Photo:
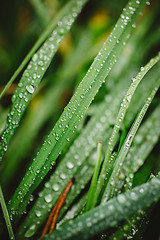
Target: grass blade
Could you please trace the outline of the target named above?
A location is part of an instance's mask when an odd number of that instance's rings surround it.
[[[98,144],[97,151],[97,153],[95,167],[91,183],[88,195],[87,203],[86,205],[85,212],[89,211],[92,207],[93,209],[94,203],[94,195],[97,183],[100,167],[101,163],[102,153],[102,145],[100,141]]]
[[[68,10],[72,4],[71,1],[65,5],[63,9],[59,12],[58,16],[53,19],[47,28],[42,34],[32,48],[26,56],[24,60],[22,62],[18,68],[14,73],[11,78],[5,86],[5,87],[1,93],[0,94],[0,99],[2,98],[4,94],[11,85],[15,79],[16,79],[19,74],[24,68],[33,55],[38,49],[41,45],[46,39],[49,34],[51,34],[51,33],[56,26],[58,21],[60,21],[63,16],[67,14],[68,14]]]
[[[157,201],[160,197],[160,176],[159,176],[152,179],[151,181],[133,189],[123,194],[121,194],[117,197],[112,199],[106,203],[95,208],[81,216],[75,220],[71,221],[67,224],[64,225],[55,231],[50,236],[46,236],[44,239],[50,240],[55,239],[67,240],[68,239],[72,240],[73,239],[88,239],[101,233],[108,228],[117,225],[121,220],[125,219],[140,210],[146,207],[149,207],[153,202]]]
[[[150,105],[159,87],[160,83],[160,81],[158,81],[154,87],[151,93],[148,97],[143,106],[135,121],[132,126],[121,149],[120,153],[119,153],[115,162],[113,171],[110,177],[106,188],[102,199],[103,202],[107,201],[107,200],[113,196],[115,191],[115,187],[117,183],[117,179],[123,165],[123,163],[130,147],[134,137],[142,121],[144,116]]]
[[[141,68],[141,70],[130,86],[122,102],[121,107],[119,111],[113,131],[108,143],[108,146],[106,152],[105,159],[103,163],[102,168],[98,182],[96,191],[95,196],[95,205],[97,202],[103,187],[106,186],[107,183],[109,179],[113,166],[114,163],[113,158],[111,161],[111,156],[116,143],[119,131],[121,127],[127,110],[130,104],[130,102],[134,94],[136,89],[143,78],[147,73],[160,59],[160,55],[158,53],[158,56],[157,56],[149,61],[149,62],[145,67]]]
[[[96,113],[93,119],[92,118],[86,127],[82,132],[80,136],[76,139],[73,145],[70,149],[66,156],[57,167],[56,171],[45,185],[45,186],[38,199],[31,210],[29,214],[22,225],[19,230],[23,237],[27,229],[28,229],[34,225],[36,227],[32,233],[36,232],[39,224],[40,225],[43,223],[48,212],[55,203],[67,183],[72,176],[75,176],[78,181],[76,181],[74,190],[70,192],[67,198],[67,203],[61,211],[60,215],[61,217],[73,201],[81,191],[83,186],[87,183],[91,176],[93,171],[90,164],[89,165],[90,160],[86,157],[88,156],[92,157],[94,155],[97,141],[102,140],[104,147],[106,142],[108,142],[108,138],[111,132],[109,125],[114,123],[116,116],[118,113],[118,109],[121,101],[126,92],[123,86],[124,86],[120,80],[120,84],[114,90],[111,94],[106,97],[106,101],[98,106],[98,109],[96,109]],[[146,92],[148,95],[148,90],[154,83],[149,81],[152,76],[147,76],[148,79],[145,78],[145,83],[149,83],[149,86],[142,86],[144,91],[140,87],[140,95],[136,93],[135,97],[134,102],[140,102],[141,106],[146,96]],[[131,117],[133,118],[129,117],[127,125],[132,121],[139,107],[130,112]],[[49,202],[47,207],[40,210],[40,206],[46,205],[45,197],[50,195],[51,202]],[[58,186],[59,190],[55,192],[52,186]],[[68,167],[68,163],[74,167],[70,169]],[[89,176],[85,177],[85,172],[86,169]],[[66,178],[61,180],[61,176]],[[36,214],[38,221],[34,217]],[[103,133],[106,132],[107,136]],[[80,164],[81,168],[78,168]],[[142,99],[142,95],[144,95]],[[79,170],[79,174],[77,173]]]
[[[57,110],[58,104],[62,94],[68,86],[73,79],[73,77],[81,68],[84,63],[85,59],[83,52],[89,48],[91,42],[90,35],[85,32],[80,38],[76,51],[72,55],[72,59],[67,59],[61,67],[56,74],[56,78],[58,78],[58,81],[46,91],[42,98],[38,99],[38,103],[36,109],[31,105],[27,114],[27,115],[17,130],[13,140],[10,144],[9,148],[6,153],[5,158],[5,166],[3,169],[1,176],[1,180],[4,186],[11,180],[14,174],[14,170],[23,158],[34,144],[33,142],[40,131],[41,131],[42,127],[51,116],[57,114]],[[52,101],[52,108],[49,106]],[[78,64],[78,69],[76,68]],[[17,150],[17,145],[19,147]]]
[[[82,7],[87,0],[80,0],[76,1],[72,0],[67,7],[68,11],[66,15],[62,17],[61,21],[58,22],[56,28],[51,35],[33,57],[23,74],[21,79],[15,92],[12,98],[13,103],[8,117],[8,122],[5,130],[2,136],[2,139],[0,145],[0,161],[2,161],[2,158],[7,148],[11,138],[12,137],[27,106],[31,98],[33,93],[36,91],[41,80],[47,70],[49,65],[59,46],[62,40],[66,34],[70,29],[79,12],[81,11]]]
[[[16,212],[16,220],[20,217],[26,206],[31,194],[36,188],[42,180],[49,170],[64,147],[69,139],[72,135],[74,130],[86,111],[86,110],[90,104],[104,80],[110,71],[112,66],[116,61],[124,44],[127,40],[129,34],[136,19],[138,18],[139,14],[145,5],[145,0],[139,1],[131,0],[124,10],[121,16],[112,32],[92,64],[88,72],[80,84],[77,90],[52,131],[48,137],[32,165],[17,189],[11,200],[9,204],[10,211]]]
[[[116,192],[119,192],[123,187],[124,185],[124,190],[131,189],[133,184],[134,175],[138,170],[144,163],[150,153],[154,148],[157,142],[160,135],[160,125],[159,121],[156,120],[160,118],[160,106],[157,106],[155,110],[153,112],[148,118],[141,126],[138,131],[133,140],[133,142],[126,157],[125,163],[123,164],[122,168],[118,177],[118,182],[116,185]],[[140,182],[140,184],[142,183],[144,182]]]
[[[136,172],[144,163],[145,159],[147,158],[149,154],[152,150],[157,142],[160,135],[160,125],[159,121],[156,120],[160,118],[160,106],[157,106],[156,108],[146,121],[143,124],[139,129],[134,139],[128,155],[126,159],[124,170],[125,173],[127,168],[128,168],[127,174],[131,173],[132,174]]]
[[[5,200],[3,194],[1,186],[0,187],[0,201],[3,213],[5,220],[9,235],[10,239],[11,240],[15,240],[15,239],[11,223],[7,208],[6,203],[5,205]]]

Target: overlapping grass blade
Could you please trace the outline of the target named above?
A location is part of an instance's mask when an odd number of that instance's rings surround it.
[[[109,125],[114,123],[114,120],[117,114],[120,103],[125,93],[124,87],[121,80],[119,84],[106,98],[106,102],[98,105],[98,108],[96,108],[96,114],[92,120],[89,123],[76,140],[64,159],[61,161],[60,166],[57,167],[56,172],[52,176],[50,180],[45,184],[45,187],[39,198],[30,212],[28,216],[22,225],[20,229],[21,235],[25,234],[26,229],[28,229],[34,225],[35,225],[35,229],[31,232],[34,233],[39,225],[36,223],[42,224],[44,220],[48,213],[48,209],[51,209],[60,195],[64,188],[67,183],[72,176],[76,176],[76,179],[82,179],[75,184],[76,189],[71,190],[67,198],[67,203],[61,211],[60,215],[64,213],[67,208],[75,198],[80,192],[82,186],[86,184],[92,174],[92,170],[89,172],[90,166],[89,162],[87,158],[88,155],[92,156],[94,153],[93,149],[95,149],[97,141],[101,140],[105,147],[105,142],[108,142],[108,138],[111,132],[111,128],[109,128]],[[135,102],[139,101],[141,105],[145,99],[145,95],[150,88],[152,84],[149,80],[150,78],[150,74],[148,77],[149,79],[145,79],[145,83],[149,82],[148,83],[145,88],[142,86],[143,89],[145,89],[144,93],[144,97],[140,98],[139,94],[135,94]],[[131,115],[128,120],[128,124],[132,121],[138,108],[133,111],[129,107],[130,112],[129,117]],[[46,204],[45,197],[49,195],[51,200],[46,208],[40,210],[40,206],[44,205]],[[76,171],[82,172],[82,169],[84,173],[83,180],[81,174],[77,175]],[[39,214],[38,219],[33,220],[35,215],[38,211]],[[51,186],[58,186],[59,190],[55,191]],[[89,177],[85,178],[85,168],[87,171]],[[68,169],[68,164],[74,168]],[[143,96],[142,91],[140,87],[141,97]],[[103,133],[107,131],[107,135]],[[78,168],[80,164],[82,167]]]
[[[28,216],[20,227],[17,234],[17,239],[21,239],[23,237],[27,234],[27,236],[29,231],[30,235],[30,236],[35,234],[45,220],[48,215],[49,211],[53,206],[52,202],[56,202],[57,194],[58,196],[57,192],[59,192],[59,188],[61,187],[62,183],[61,179],[65,181],[65,175],[64,173],[60,173],[60,178],[61,178],[59,182],[53,183],[53,180],[48,181],[45,185],[45,187],[42,192],[39,193],[39,197],[37,201],[35,203]],[[84,163],[82,164],[74,175],[75,179],[75,182],[66,198],[66,204],[62,208],[59,214],[58,220],[60,220],[70,206],[77,197],[84,189],[86,185],[90,179],[93,173],[94,165],[92,157],[91,157],[90,161],[89,159],[87,165]],[[48,206],[44,209],[40,207],[41,203],[43,207],[44,205]],[[53,196],[52,192],[56,193]],[[36,216],[36,218],[33,217]]]
[[[148,118],[141,126],[138,131],[129,150],[129,152],[126,157],[125,164],[124,163],[118,177],[118,181],[116,185],[116,190],[117,192],[125,185],[123,184],[127,185],[124,190],[131,189],[132,187],[134,175],[139,168],[143,165],[146,159],[154,147],[157,142],[160,135],[160,124],[158,120],[160,116],[160,108],[158,105],[155,110],[153,112]]]
[[[8,183],[14,174],[14,170],[16,165],[20,164],[20,162],[30,149],[33,144],[33,142],[40,131],[44,123],[53,115],[58,112],[58,102],[65,88],[69,86],[70,82],[72,82],[74,76],[77,72],[82,66],[85,60],[85,57],[83,53],[85,51],[90,47],[91,39],[85,31],[85,35],[80,37],[78,45],[75,52],[72,54],[72,58],[70,59],[67,58],[63,65],[61,65],[60,69],[56,74],[56,78],[58,78],[57,82],[50,87],[45,93],[41,99],[40,97],[36,103],[36,107],[34,107],[34,101],[31,106],[24,120],[21,125],[17,130],[16,135],[10,145],[6,153],[5,164],[1,177],[1,182],[2,180],[4,187]],[[52,108],[49,106],[52,101]]]
[[[135,137],[133,141],[132,145],[130,149],[130,152],[127,156],[125,161],[125,165],[123,168],[124,173],[131,174],[135,173],[144,163],[145,160],[148,156],[157,142],[160,134],[160,124],[158,120],[160,117],[160,106],[157,106],[153,112],[143,124],[140,128]]]
[[[146,100],[141,110],[131,128],[121,149],[120,153],[119,153],[115,162],[113,171],[112,172],[105,190],[102,200],[104,202],[111,198],[114,194],[117,182],[118,176],[120,172],[123,165],[123,163],[130,147],[134,137],[142,121],[144,116],[158,89],[160,84],[160,80],[158,80],[158,83],[156,83],[152,91]]]
[[[82,197],[81,195],[81,198],[74,204],[73,205],[71,208],[72,209],[69,209],[63,218],[59,223],[58,221],[57,227],[61,226],[62,225],[70,220],[75,218],[78,217],[79,214],[82,214],[86,204],[88,195],[86,192]]]
[[[106,152],[105,159],[103,163],[102,168],[98,182],[96,191],[95,196],[95,205],[97,202],[101,192],[105,184],[105,187],[109,179],[112,169],[113,169],[114,161],[111,157],[113,150],[117,141],[118,134],[121,127],[127,110],[130,104],[130,102],[133,96],[136,89],[143,78],[147,73],[160,59],[160,55],[158,53],[158,56],[157,56],[149,61],[149,62],[145,67],[141,68],[141,70],[133,81],[128,90],[122,102],[121,107],[118,114],[114,127],[112,134],[109,140],[108,145]]]
[[[124,87],[119,84],[110,95],[108,95],[103,103],[99,107],[96,112],[96,114],[89,122],[86,127],[82,131],[78,138],[75,140],[73,144],[64,158],[57,167],[55,172],[52,175],[49,181],[45,184],[44,188],[36,202],[30,212],[29,215],[24,222],[20,231],[25,232],[30,226],[35,225],[35,232],[38,226],[44,222],[45,218],[48,214],[48,210],[55,204],[58,198],[72,176],[74,176],[79,180],[75,182],[75,188],[78,189],[71,190],[67,197],[67,204],[63,207],[65,208],[70,205],[75,198],[80,192],[82,189],[82,185],[84,188],[91,176],[93,172],[93,163],[91,164],[89,163],[93,161],[96,151],[96,143],[101,140],[104,145],[108,138],[111,132],[110,124],[113,124],[122,98],[122,92],[124,91]],[[46,208],[41,208],[41,213],[38,219],[34,219],[35,213],[40,211],[40,206],[47,204],[46,203],[45,197],[49,195],[51,200]],[[54,185],[60,188],[56,191],[50,186],[54,186]],[[105,130],[107,134],[103,134]],[[84,174],[82,178],[81,172]],[[85,178],[85,172],[87,175]],[[32,223],[30,222],[32,218]],[[84,171],[87,170],[87,173]],[[79,174],[76,173],[79,172]]]
[[[33,55],[38,49],[41,45],[51,33],[56,26],[57,24],[61,19],[63,17],[67,14],[68,14],[68,11],[70,11],[70,8],[74,1],[71,1],[64,6],[64,7],[58,14],[51,22],[47,28],[38,39],[37,41],[32,48],[20,65],[13,75],[12,76],[8,83],[6,85],[2,92],[0,94],[0,99],[2,98],[4,94],[11,85],[16,78],[26,65]]]
[[[60,152],[61,152],[66,143],[72,135],[74,130],[79,122],[82,118],[87,109],[107,75],[110,71],[112,66],[115,62],[120,53],[120,51],[123,47],[131,30],[133,24],[139,15],[142,9],[145,5],[145,1],[140,1],[131,0],[124,10],[121,16],[112,32],[92,64],[88,72],[78,87],[76,92],[69,103],[53,130],[48,137],[40,151],[35,160],[29,169],[26,175],[17,189],[9,204],[10,212],[16,213],[15,219],[17,220],[20,217],[26,206],[31,194],[36,188],[50,169],[51,165],[53,165]]]
[[[23,74],[22,77],[14,94],[12,97],[12,104],[8,119],[7,125],[2,137],[0,145],[0,161],[1,161],[5,151],[6,151],[11,138],[19,124],[19,122],[31,98],[33,93],[37,90],[39,84],[49,65],[59,46],[62,40],[66,34],[70,29],[72,24],[80,11],[81,11],[82,7],[87,0],[80,0],[76,1],[72,0],[68,7],[67,6],[68,11],[62,18],[57,24],[56,28],[51,35],[33,57]]]
[[[110,94],[106,96],[106,100],[102,103],[98,105],[98,108],[96,108],[96,113],[92,119],[90,120],[85,129],[81,132],[80,136],[76,139],[69,151],[65,157],[60,163],[55,172],[52,176],[50,180],[46,183],[44,188],[39,198],[36,202],[29,215],[23,223],[20,231],[24,234],[27,229],[34,225],[35,225],[34,233],[38,226],[37,222],[41,225],[44,221],[45,217],[48,213],[48,209],[51,209],[72,176],[77,176],[77,172],[83,169],[88,169],[88,177],[83,179],[84,181],[77,184],[76,182],[75,187],[81,189],[81,185],[85,185],[89,179],[93,172],[89,172],[90,166],[89,162],[87,158],[90,154],[91,157],[95,150],[97,141],[102,141],[104,146],[107,141],[108,143],[108,138],[111,132],[110,124],[113,125],[115,121],[116,116],[118,113],[119,106],[122,99],[126,92],[124,86],[125,82],[123,78],[120,82],[113,90]],[[136,113],[139,108],[139,103],[142,105],[148,91],[151,87],[153,83],[149,81],[151,76],[147,74],[148,79],[145,79],[146,86],[142,85],[139,90],[140,94],[135,94],[135,98],[133,103],[136,105],[136,108],[128,109],[130,114],[127,123],[127,127],[133,119]],[[78,195],[74,195],[77,190],[71,190],[68,196],[67,201],[68,201],[64,209],[66,209],[75,198]],[[40,206],[44,205],[46,204],[45,197],[49,195],[51,200],[46,208],[40,210]],[[33,220],[36,212],[40,212],[38,219]],[[54,186],[54,185],[60,188],[56,191],[50,186]],[[78,175],[77,179],[82,179],[82,175]],[[103,133],[106,131],[107,135]],[[142,87],[144,91],[142,93]],[[79,166],[82,165],[82,169]],[[78,190],[78,194],[81,192]],[[64,212],[62,208],[62,213]],[[68,167],[73,166],[70,168]]]
[[[68,239],[72,240],[73,239],[88,239],[101,233],[108,228],[117,225],[121,220],[125,219],[135,213],[139,210],[149,206],[160,198],[160,176],[157,176],[151,180],[151,181],[133,189],[123,194],[121,194],[117,197],[112,199],[106,203],[95,208],[76,219],[64,225],[55,231],[50,235],[47,236],[43,239],[49,239],[47,240],[56,239],[66,240]]]

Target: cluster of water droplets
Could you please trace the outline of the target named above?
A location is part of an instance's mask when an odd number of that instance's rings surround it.
[[[134,141],[133,139],[133,144],[131,148],[130,149],[129,154],[127,155],[124,171],[125,172],[129,174],[131,171],[131,173],[135,172],[140,168],[138,167],[142,166],[145,160],[149,153],[153,148],[153,147],[156,143],[160,134],[160,126],[159,121],[156,120],[159,119],[160,112],[159,107],[157,107],[147,120],[142,125],[138,131],[136,136],[135,137]]]
[[[69,30],[71,26],[81,9],[86,0],[79,0],[72,4],[72,8],[69,14],[62,18],[62,20],[58,22],[58,26],[53,32],[51,36],[43,45],[37,53],[35,53],[32,59],[24,72],[16,90],[13,96],[12,95],[12,99],[13,105],[12,103],[11,111],[8,116],[8,124],[4,133],[2,137],[2,146],[0,146],[1,151],[7,151],[7,146],[11,138],[14,133],[15,129],[18,125],[21,118],[33,94],[36,90],[42,78],[50,63],[60,44],[64,36]]]
[[[68,199],[68,203],[66,203],[66,208],[81,191],[85,186],[93,172],[94,162],[92,158],[90,158],[91,164],[89,165],[84,163],[93,150],[96,149],[97,143],[100,139],[105,141],[106,137],[104,133],[111,123],[113,123],[115,115],[115,107],[118,111],[119,103],[119,97],[121,100],[121,93],[119,93],[119,89],[117,86],[117,90],[115,89],[115,93],[116,98],[112,99],[112,97],[107,96],[105,102],[100,105],[102,106],[98,108],[97,111],[96,117],[92,119],[85,129],[83,130],[81,135],[76,139],[60,165],[58,165],[55,172],[50,179],[45,185],[45,187],[42,192],[40,192],[38,200],[36,204],[32,209],[26,223],[24,224],[27,229],[28,223],[30,223],[30,219],[33,219],[33,224],[36,224],[36,229],[48,211],[50,209],[51,209],[62,192],[70,179],[74,176],[78,176],[78,179],[73,186],[72,194],[70,194]],[[72,199],[69,198],[73,195]],[[40,205],[46,207],[40,207]],[[47,207],[46,203],[49,205]],[[36,215],[38,211],[38,216]],[[36,216],[36,218],[33,217]]]
[[[124,194],[118,195],[118,197],[111,200],[105,204],[99,206],[93,210],[81,216],[77,219],[75,221],[71,221],[67,224],[61,227],[54,232],[53,238],[60,239],[63,237],[64,232],[66,233],[65,237],[68,239],[74,236],[75,237],[81,234],[85,235],[86,239],[99,233],[107,229],[106,228],[114,226],[124,219],[136,212],[140,212],[143,208],[150,205],[154,201],[158,200],[160,193],[157,197],[157,192],[160,186],[160,178],[158,177],[152,179],[150,183],[144,184]],[[132,235],[131,236],[135,235],[136,229],[133,228]],[[124,230],[127,231],[127,224]]]
[[[69,180],[70,174],[72,178],[73,171],[71,170],[75,168],[75,167],[79,166],[84,160],[79,159],[79,153],[78,155],[76,151],[74,158],[70,159],[65,162],[65,168],[62,169],[62,172],[60,169],[56,171],[58,177],[56,182],[56,178],[54,178],[54,184],[51,184],[51,189],[55,192],[57,192],[61,191],[62,187],[60,186],[65,186],[70,179]],[[96,62],[100,62],[97,68],[94,68],[93,74],[95,78],[95,72],[96,70],[96,75],[104,65],[106,59],[106,55],[102,61],[101,57],[103,57],[100,52],[98,56],[98,61]],[[108,117],[110,113],[111,112],[107,110],[106,112],[106,116],[101,116],[100,123],[96,125],[99,133],[101,129],[103,129],[102,124],[104,124]],[[45,202],[47,203],[51,203],[52,201],[52,194],[48,193],[48,190],[47,191],[45,196],[45,192],[44,190],[42,194],[41,192],[41,197],[43,197]],[[81,144],[80,152],[81,151],[82,153],[82,148],[85,153],[85,157],[82,158],[85,159],[89,154],[90,150],[87,144]],[[67,113],[69,118],[71,118],[75,111],[79,103],[76,103],[78,104],[72,107],[70,112],[69,110]],[[91,142],[95,144],[95,142],[91,140],[96,136],[96,132],[97,131],[93,132],[91,136],[88,136],[88,131],[87,134],[87,140],[89,143]],[[63,123],[64,125],[66,120],[62,118],[60,123],[59,121],[59,128],[63,128]],[[62,35],[64,31],[63,26],[60,22],[59,25],[61,27],[59,31],[59,35]],[[46,141],[46,148],[50,145],[52,144],[52,138]],[[58,141],[60,136],[62,136],[57,132],[52,134],[56,137],[57,142]],[[87,91],[90,91],[85,89],[84,90],[80,97],[82,99],[84,98]],[[43,61],[41,60],[40,59],[39,64],[42,68],[43,72],[45,70],[44,69],[42,65]],[[91,89],[91,85],[94,83],[94,79],[91,84],[87,89]],[[111,69],[112,63],[111,61],[110,64],[109,70]],[[78,117],[81,118],[83,114],[82,112]],[[33,91],[32,86],[31,88],[30,86],[29,91]],[[65,128],[66,130],[68,128],[68,124],[67,125],[66,123]],[[116,63],[116,58],[117,57],[113,56],[114,60]],[[49,50],[54,49],[53,45]],[[88,74],[91,72],[92,68],[91,68],[88,73]],[[48,189],[47,184],[45,185],[46,189]],[[39,217],[43,215],[38,213]],[[77,143],[74,144],[80,145],[78,141]],[[53,40],[51,36],[50,41],[52,41]],[[133,11],[133,8],[129,10]],[[54,32],[55,35],[58,32]],[[51,177],[51,183],[53,179]],[[71,25],[72,21],[70,21]],[[122,19],[124,19],[123,16]],[[112,37],[115,38],[115,36]],[[130,99],[130,97],[127,98]],[[38,218],[37,214],[36,215]]]

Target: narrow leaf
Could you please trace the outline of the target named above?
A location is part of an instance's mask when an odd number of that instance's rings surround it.
[[[17,213],[16,220],[20,217],[26,206],[31,194],[36,188],[42,180],[47,173],[66,144],[69,139],[72,135],[74,130],[86,111],[92,100],[96,94],[102,83],[110,71],[112,66],[116,61],[117,58],[120,54],[121,49],[123,48],[124,42],[126,42],[129,33],[130,33],[133,24],[139,15],[145,4],[144,0],[141,1],[131,0],[124,10],[121,16],[112,32],[92,64],[88,72],[80,84],[77,90],[52,131],[51,132],[33,163],[16,191],[9,204],[10,210]],[[123,37],[123,42],[119,40]]]
[[[11,240],[15,240],[15,239],[11,223],[7,208],[3,194],[1,186],[0,187],[0,201],[2,209],[6,224],[8,230],[9,236]]]
[[[31,98],[33,93],[36,91],[41,80],[47,70],[49,65],[59,46],[62,40],[66,34],[70,29],[79,12],[81,11],[82,7],[87,0],[80,0],[76,1],[72,0],[68,7],[68,11],[66,15],[62,17],[61,21],[58,22],[56,28],[51,35],[33,57],[23,74],[21,79],[12,98],[12,104],[10,112],[8,116],[8,120],[6,128],[1,138],[0,149],[0,161],[1,161],[5,151],[6,151],[11,138],[19,124],[19,122]]]
[[[104,186],[105,183],[105,187],[109,179],[114,162],[114,159],[111,159],[111,156],[114,148],[117,141],[118,134],[121,127],[127,110],[130,104],[132,98],[134,94],[136,89],[143,78],[147,73],[160,59],[160,55],[158,53],[158,56],[157,56],[149,61],[149,62],[145,67],[141,68],[141,70],[130,86],[122,102],[121,107],[119,111],[113,131],[108,143],[108,145],[105,156],[105,159],[103,163],[102,168],[98,182],[95,197],[95,205],[97,200],[98,202],[98,198],[102,189]]]
[[[117,182],[118,176],[122,168],[123,164],[124,161],[128,152],[134,137],[143,119],[145,114],[149,107],[158,89],[160,84],[160,81],[157,82],[159,83],[156,83],[152,91],[146,100],[141,110],[131,128],[121,149],[120,153],[119,153],[115,162],[113,171],[110,177],[106,188],[102,199],[103,202],[107,201],[108,199],[112,197],[115,191],[116,186]]]
[[[53,239],[67,240],[68,239],[72,240],[73,239],[79,239],[83,240],[85,239],[89,239],[96,235],[101,233],[105,230],[110,227],[116,226],[121,220],[125,219],[140,210],[146,207],[149,207],[153,202],[157,201],[160,197],[160,176],[154,178],[148,183],[144,184],[129,191],[123,194],[121,194],[117,197],[112,199],[106,203],[95,208],[74,220],[69,222],[69,223],[64,225],[55,231],[50,235],[46,236],[44,239],[50,240]]]
[[[93,209],[94,203],[93,205],[94,201],[94,195],[97,183],[100,167],[101,163],[102,153],[102,145],[100,141],[98,144],[97,151],[97,153],[95,167],[91,183],[89,191],[88,196],[87,202],[85,210],[86,212],[90,210],[92,207]]]

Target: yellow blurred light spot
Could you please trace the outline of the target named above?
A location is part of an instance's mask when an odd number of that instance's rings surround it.
[[[89,26],[92,28],[96,28],[94,29],[100,28],[105,26],[109,18],[109,16],[107,12],[102,10],[100,10],[90,19],[89,24]]]
[[[63,40],[60,46],[59,51],[62,56],[66,56],[72,49],[72,40],[70,34],[67,34],[65,38]]]
[[[36,96],[31,102],[29,108],[30,111],[37,109],[38,109],[42,101],[42,96],[40,95]]]

